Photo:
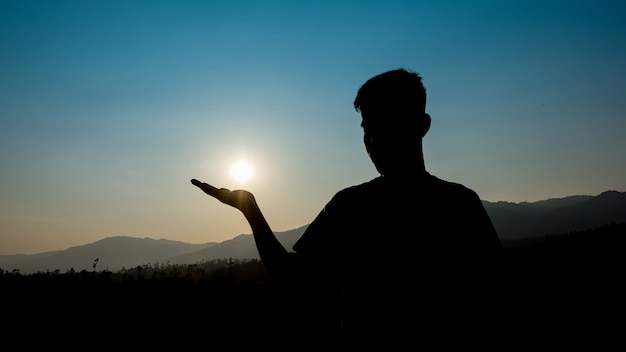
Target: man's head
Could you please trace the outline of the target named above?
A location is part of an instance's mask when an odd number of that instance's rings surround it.
[[[361,86],[354,101],[354,107],[359,112],[371,110],[383,110],[393,112],[398,112],[405,111],[414,113],[414,117],[420,113],[425,113],[426,99],[426,91],[421,78],[418,74],[401,68],[382,73],[371,78]]]
[[[397,69],[374,76],[361,86],[354,101],[354,108],[361,113],[365,147],[377,169],[381,174],[402,173],[412,172],[415,167],[423,168],[423,160],[421,139],[428,131],[430,127],[430,116],[425,112],[426,100],[426,92],[420,76],[416,73],[403,69]]]

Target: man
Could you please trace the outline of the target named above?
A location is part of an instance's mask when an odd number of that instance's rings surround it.
[[[269,272],[279,280],[303,284],[303,307],[315,307],[307,313],[320,312],[337,318],[329,329],[320,328],[322,321],[314,318],[302,319],[313,323],[305,324],[310,331],[308,342],[318,348],[328,344],[346,349],[378,346],[386,348],[404,346],[423,338],[433,339],[440,334],[466,332],[478,309],[486,309],[486,304],[493,303],[493,290],[501,247],[498,236],[477,194],[463,185],[442,180],[428,173],[424,164],[422,139],[430,129],[431,117],[426,112],[426,91],[418,74],[404,69],[397,69],[372,77],[360,87],[353,105],[360,114],[365,149],[380,175],[371,181],[339,190],[307,228],[291,251],[287,251],[276,238],[251,194],[247,191],[220,189],[194,179],[192,183],[213,197],[242,211],[251,226],[259,254]],[[467,334],[480,339],[482,328]]]

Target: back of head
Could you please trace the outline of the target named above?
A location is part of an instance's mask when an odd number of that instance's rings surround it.
[[[426,91],[421,78],[417,73],[401,68],[382,73],[371,78],[361,86],[354,101],[354,106],[357,111],[362,112],[366,112],[370,115],[403,118],[410,116],[417,118],[425,114],[426,96]]]

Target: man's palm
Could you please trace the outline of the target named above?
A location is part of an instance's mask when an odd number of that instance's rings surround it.
[[[223,203],[230,205],[242,211],[243,211],[248,207],[255,202],[254,196],[250,192],[243,190],[231,190],[224,188],[217,188],[213,186],[192,178],[191,183],[201,189],[207,194],[217,199]]]

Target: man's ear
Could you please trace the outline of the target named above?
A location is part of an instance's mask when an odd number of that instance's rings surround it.
[[[423,117],[420,121],[420,127],[419,125],[420,131],[419,130],[421,137],[424,137],[429,130],[431,125],[431,118],[429,114],[425,113]]]

